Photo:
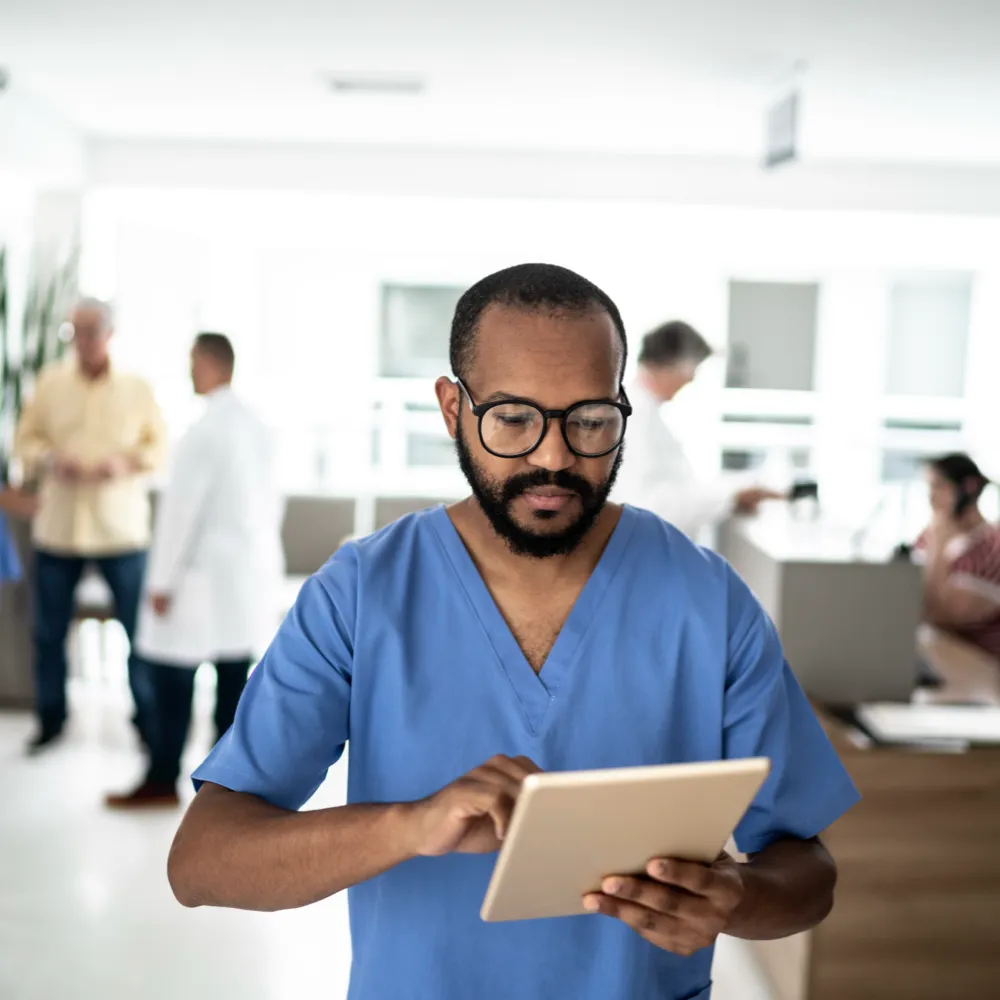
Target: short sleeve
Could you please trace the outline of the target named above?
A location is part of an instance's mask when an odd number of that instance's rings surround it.
[[[736,845],[743,853],[754,854],[784,836],[806,840],[818,835],[858,801],[859,795],[784,658],[776,628],[743,582],[730,570],[729,658],[724,711],[724,757],[733,759],[763,756],[771,760],[771,773],[735,832]]]
[[[980,542],[970,547],[955,559],[950,568],[949,581],[953,586],[982,598],[987,602],[984,606],[984,614],[989,615],[991,609],[1000,603],[1000,539],[994,544]]]
[[[1000,536],[984,541],[980,541],[966,547],[953,561],[951,567],[951,574],[975,578],[993,583],[1000,583]]]
[[[353,545],[343,547],[322,571],[308,580],[268,650],[249,679],[232,727],[193,775],[196,788],[206,781],[240,792],[252,794],[282,808],[297,810],[310,798],[326,777],[328,768],[338,761],[348,740],[357,583],[357,560]]]

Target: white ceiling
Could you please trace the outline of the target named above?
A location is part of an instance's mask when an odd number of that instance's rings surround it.
[[[802,146],[807,159],[1000,164],[1000,0],[561,0],[344,0],[322,3],[317,0],[178,0],[154,6],[129,0],[0,0],[0,65],[9,68],[15,86],[44,101],[92,135],[121,137],[360,142],[476,148],[577,150],[758,157],[762,148],[762,113],[798,60],[804,60]],[[324,85],[325,73],[423,77],[428,87],[421,96],[332,95]]]

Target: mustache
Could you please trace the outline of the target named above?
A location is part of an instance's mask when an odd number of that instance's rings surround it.
[[[532,488],[549,486],[574,492],[585,502],[595,496],[595,489],[586,479],[563,470],[553,472],[543,469],[536,469],[531,472],[518,474],[509,478],[505,483],[503,489],[503,503],[509,503]]]

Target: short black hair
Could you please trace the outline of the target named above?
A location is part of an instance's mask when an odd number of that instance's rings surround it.
[[[644,336],[638,359],[639,363],[655,366],[665,366],[685,362],[692,362],[699,364],[713,353],[711,348],[704,338],[691,325],[679,320],[674,320],[665,323]]]
[[[626,334],[619,309],[611,298],[597,286],[582,276],[564,267],[541,263],[525,263],[496,272],[482,279],[466,291],[457,303],[450,334],[450,362],[453,374],[459,378],[465,378],[474,360],[477,329],[482,315],[488,307],[495,304],[530,310],[547,310],[554,312],[582,313],[596,306],[609,314],[620,338],[621,352],[620,379],[624,373],[627,354]]]
[[[235,366],[235,353],[231,342],[227,336],[221,333],[205,331],[200,333],[196,336],[194,346],[196,350],[210,358],[231,374]]]

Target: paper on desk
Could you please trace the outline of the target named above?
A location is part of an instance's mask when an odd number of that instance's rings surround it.
[[[969,705],[921,705],[881,703],[860,706],[856,713],[858,720],[879,742],[896,743],[966,742],[972,744],[1000,744],[1000,707]]]

